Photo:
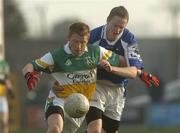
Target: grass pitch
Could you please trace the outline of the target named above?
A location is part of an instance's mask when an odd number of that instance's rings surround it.
[[[150,128],[142,126],[121,126],[119,132],[120,133],[179,133],[180,131],[180,127],[172,127],[156,128]],[[45,133],[46,131],[46,129],[21,129],[21,130],[14,132],[9,132],[12,133]],[[80,130],[78,133],[82,133]]]

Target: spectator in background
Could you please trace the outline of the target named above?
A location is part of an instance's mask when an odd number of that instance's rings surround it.
[[[3,59],[3,49],[1,45],[0,47],[0,133],[8,133],[9,131],[8,127],[9,123],[8,125],[9,118],[8,103],[7,99],[6,94],[10,94],[8,95],[12,98],[14,98],[14,95],[12,90],[12,86],[11,82],[9,78],[10,74],[9,66],[7,62]]]

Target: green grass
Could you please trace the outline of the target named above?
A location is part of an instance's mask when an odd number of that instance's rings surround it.
[[[47,131],[44,129],[21,129],[15,132],[9,132],[12,133],[45,133]]]
[[[119,131],[121,131],[118,133],[179,133],[180,131],[180,127],[169,127],[165,128],[167,127],[161,128],[151,128],[140,126],[121,126]],[[12,133],[45,133],[46,131],[46,129],[21,129],[21,130],[14,132],[9,132]],[[78,132],[81,133],[83,132]]]
[[[151,128],[139,126],[121,126],[119,131],[121,131],[118,133],[179,133],[180,131],[180,127],[170,127],[156,128]]]

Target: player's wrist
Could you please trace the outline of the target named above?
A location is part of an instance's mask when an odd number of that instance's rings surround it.
[[[39,72],[35,71],[31,72],[27,72],[24,76],[26,80],[28,80],[32,78],[33,77],[37,77],[38,74],[39,76]]]
[[[31,72],[27,72],[24,76],[26,80],[29,80],[30,79],[32,75]]]
[[[139,76],[141,79],[144,73],[144,71],[142,70],[140,71],[139,72]]]
[[[114,73],[118,72],[118,71],[117,67],[113,66],[111,66],[111,71],[110,72]]]
[[[152,76],[152,75],[145,71],[140,70],[142,71],[141,72],[139,76],[141,78],[151,78]]]

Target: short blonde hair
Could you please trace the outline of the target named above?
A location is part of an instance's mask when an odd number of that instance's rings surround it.
[[[117,16],[124,19],[124,18],[128,20],[129,20],[129,14],[127,10],[124,6],[117,6],[119,7],[114,7],[110,12],[109,16],[107,18],[107,22],[111,20],[114,16]]]
[[[90,33],[90,29],[88,25],[84,23],[80,22],[76,22],[76,23],[71,24],[69,28],[69,30],[68,37],[72,37],[70,36],[75,33],[81,36],[84,36],[89,34]]]

